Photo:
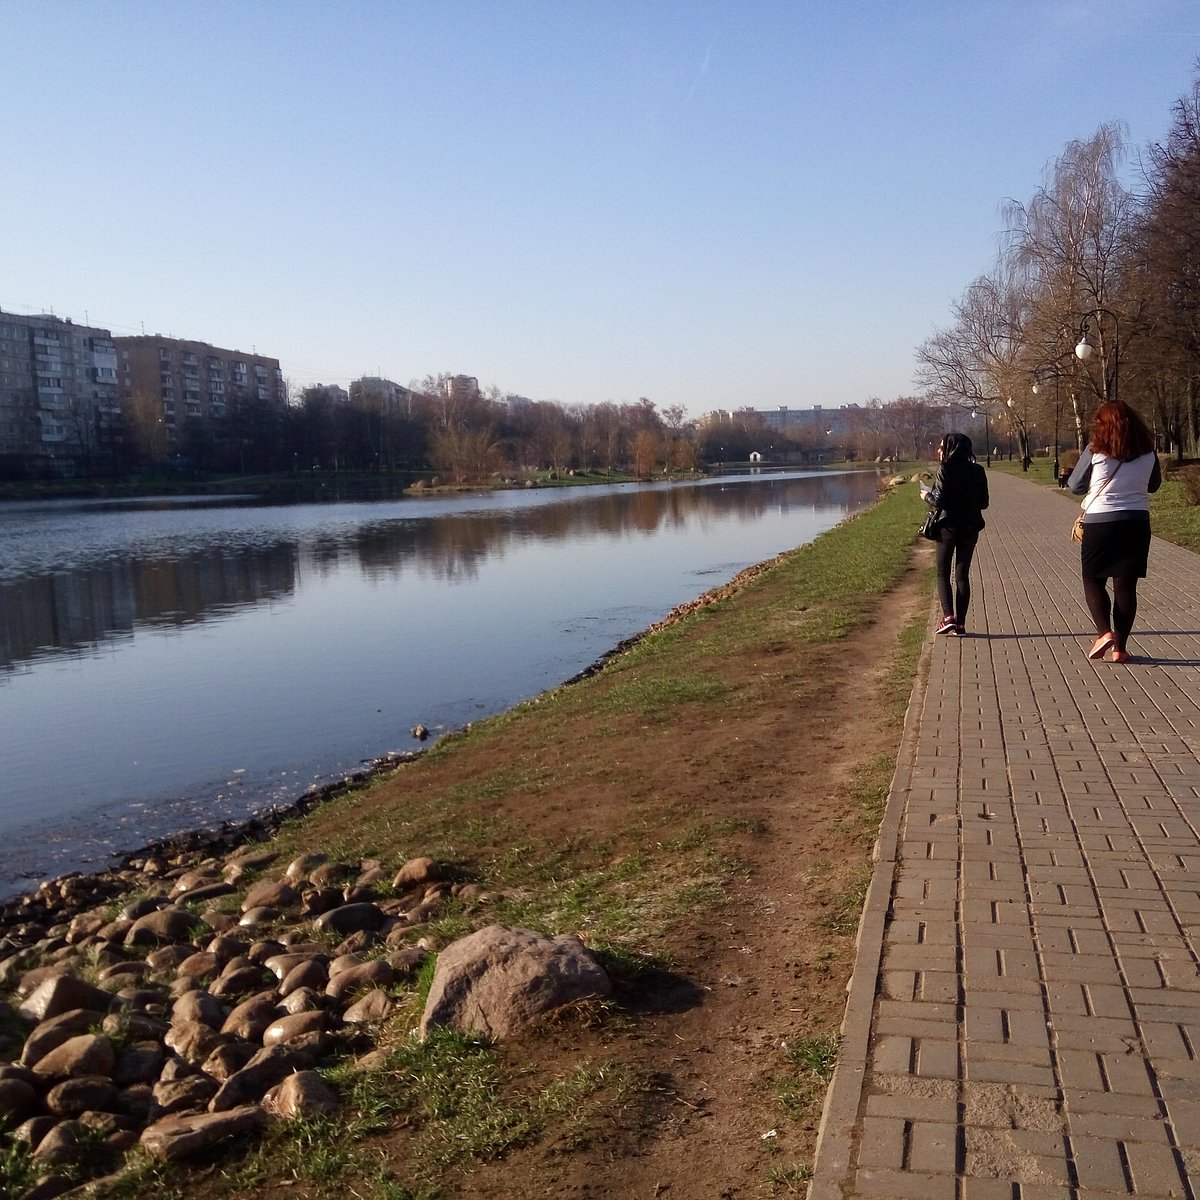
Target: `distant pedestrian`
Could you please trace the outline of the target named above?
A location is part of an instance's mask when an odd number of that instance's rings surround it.
[[[938,449],[939,465],[932,488],[925,493],[926,502],[942,513],[936,550],[937,587],[944,616],[936,634],[964,636],[971,593],[969,573],[979,534],[985,526],[982,510],[988,508],[989,496],[986,471],[975,461],[971,439],[964,434],[952,432],[944,436]]]
[[[1159,490],[1162,477],[1152,434],[1139,414],[1121,400],[1101,404],[1092,420],[1091,439],[1070,476],[1068,485],[1073,494],[1084,494],[1081,562],[1084,599],[1098,634],[1088,653],[1089,659],[1100,660],[1111,650],[1113,663],[1127,663],[1131,658],[1126,646],[1137,611],[1137,580],[1146,576],[1150,543],[1149,494]],[[1111,600],[1106,584],[1112,578]]]

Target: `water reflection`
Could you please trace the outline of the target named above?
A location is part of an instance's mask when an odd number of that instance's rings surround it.
[[[24,881],[109,861],[113,852],[180,829],[202,827],[296,798],[308,785],[344,776],[375,757],[414,748],[410,730],[420,722],[436,732],[461,727],[574,676],[614,646],[744,567],[811,539],[875,497],[875,474],[808,474],[687,485],[629,486],[299,506],[162,506],[33,505],[0,507],[0,895]]]
[[[283,534],[263,525],[263,510],[215,505],[198,525],[192,519],[197,503],[186,513],[176,509],[177,527],[165,539],[161,527],[130,519],[130,507],[108,508],[109,540],[102,548],[94,542],[96,509],[59,509],[59,523],[86,511],[74,538],[42,520],[47,509],[24,507],[5,528],[9,547],[0,588],[0,668],[10,671],[34,658],[86,652],[129,637],[137,627],[178,627],[229,615],[238,609],[290,596],[297,587],[301,564],[321,574],[356,565],[368,578],[394,580],[410,570],[447,582],[475,580],[483,562],[504,555],[514,543],[576,541],[597,535],[649,534],[716,516],[752,521],[770,508],[812,507],[818,488],[822,505],[847,505],[863,490],[861,475],[811,477],[808,489],[792,479],[716,482],[700,486],[589,489],[587,494],[557,492],[509,498],[515,506],[446,513],[445,502],[416,500],[387,505],[389,516],[360,523],[323,508],[273,510],[295,513],[298,521]],[[45,570],[45,539],[38,539],[38,525],[60,553],[52,571]],[[21,545],[37,550],[21,563]],[[246,525],[246,513],[259,514],[260,522]]]

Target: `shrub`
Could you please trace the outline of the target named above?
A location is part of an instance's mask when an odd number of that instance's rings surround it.
[[[1185,500],[1188,505],[1195,506],[1200,506],[1200,466],[1187,466],[1180,469],[1174,473],[1181,483]]]

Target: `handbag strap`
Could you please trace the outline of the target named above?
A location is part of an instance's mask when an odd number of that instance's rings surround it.
[[[1117,468],[1105,482],[1092,498],[1093,500],[1098,499],[1105,489],[1114,479],[1123,464],[1123,460],[1118,462]],[[1086,505],[1087,496],[1081,506],[1082,512],[1087,514],[1090,510]]]

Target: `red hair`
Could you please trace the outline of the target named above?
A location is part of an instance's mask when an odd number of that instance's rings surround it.
[[[1101,405],[1094,415],[1091,431],[1090,442],[1093,451],[1121,461],[1130,461],[1154,450],[1153,436],[1140,415],[1123,401],[1112,401]]]

